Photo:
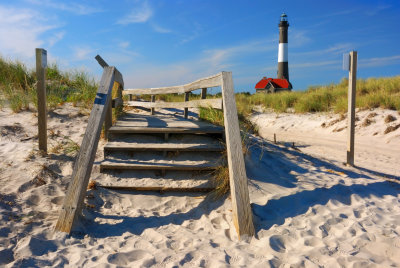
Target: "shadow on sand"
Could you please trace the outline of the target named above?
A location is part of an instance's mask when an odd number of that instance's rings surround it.
[[[295,217],[305,213],[312,207],[316,205],[325,205],[330,201],[336,201],[346,205],[351,205],[351,195],[357,195],[364,198],[371,196],[382,197],[386,195],[397,196],[400,192],[400,184],[388,181],[375,181],[374,175],[386,177],[390,175],[375,172],[362,168],[358,168],[364,172],[368,172],[372,175],[358,173],[352,170],[346,169],[332,163],[303,153],[299,150],[275,145],[258,139],[250,146],[249,153],[246,157],[246,169],[250,182],[258,181],[276,184],[288,188],[297,188],[297,175],[310,173],[310,169],[301,166],[313,167],[313,171],[323,175],[342,174],[348,178],[364,178],[372,181],[368,184],[355,184],[351,185],[337,184],[329,188],[323,187],[310,190],[305,190],[286,196],[270,200],[264,205],[252,204],[256,231],[271,228],[274,224],[281,225],[285,222],[285,219]],[[184,213],[173,213],[163,216],[142,216],[134,217],[115,215],[104,215],[96,211],[89,212],[88,222],[83,232],[92,237],[101,238],[112,236],[119,236],[128,232],[139,236],[147,228],[156,228],[170,224],[180,225],[186,220],[196,220],[216,209],[222,205],[225,199],[214,200],[209,195],[199,205]],[[120,220],[118,223],[95,223],[93,218]],[[162,196],[177,196],[188,195],[183,193],[169,193]],[[84,236],[79,232],[72,235],[79,237]],[[139,193],[143,195],[154,195],[154,193]],[[112,191],[103,189],[101,191]],[[195,197],[196,194],[189,194]],[[400,181],[398,177],[394,178]]]
[[[376,181],[375,176],[380,176],[384,178],[391,178],[400,181],[400,178],[362,168],[356,167],[360,172],[343,168],[335,164],[303,153],[299,150],[278,146],[270,143],[255,141],[255,145],[250,150],[250,154],[246,159],[246,168],[249,179],[279,185],[288,188],[295,188],[297,180],[296,176],[292,175],[293,171],[298,175],[310,173],[310,170],[300,167],[305,164],[314,168],[319,174],[331,176],[335,174],[344,176],[351,179],[364,178],[372,181],[368,184],[355,184],[351,185],[337,184],[329,188],[322,187],[311,190],[305,190],[286,196],[270,200],[264,205],[252,204],[252,208],[255,218],[254,220],[257,232],[263,229],[269,229],[275,224],[280,225],[284,223],[286,218],[293,217],[306,213],[308,209],[316,205],[325,205],[330,201],[337,201],[346,205],[351,205],[351,197],[353,194],[363,197],[375,196],[380,197],[387,195],[397,196],[400,192],[400,184],[388,181]],[[257,168],[263,171],[257,173]]]
[[[99,223],[92,220],[86,220],[91,222],[88,222],[81,232],[76,232],[72,233],[73,236],[82,238],[83,233],[96,238],[101,238],[113,236],[120,236],[126,232],[128,232],[139,236],[145,229],[156,228],[172,224],[179,225],[188,220],[195,220],[200,219],[203,215],[207,215],[219,207],[224,203],[225,197],[215,201],[211,195],[208,195],[202,202],[188,211],[183,213],[173,213],[163,216],[142,216],[134,217],[115,215],[104,215],[96,211],[91,211],[89,217],[89,218],[110,219],[120,221],[120,222],[114,224],[108,223]],[[204,193],[194,194],[196,193],[163,193],[165,194],[146,193],[140,192],[141,195],[160,195],[164,197],[173,196],[197,196],[204,195]],[[112,192],[112,190],[102,189],[100,190],[103,191]],[[138,192],[129,192],[129,194],[138,194]],[[125,191],[117,191],[121,193]]]
[[[394,183],[385,181],[383,182],[377,182],[365,185],[359,184],[354,184],[349,186],[340,184],[335,185],[330,188],[317,188],[313,190],[298,192],[292,195],[282,197],[278,199],[269,200],[265,205],[252,204],[253,213],[255,217],[255,222],[256,230],[268,229],[275,224],[280,225],[284,223],[286,218],[298,216],[307,212],[308,209],[316,205],[326,205],[330,201],[337,201],[346,205],[351,205],[351,195],[355,194],[363,198],[371,196],[382,197],[386,195],[398,196],[400,190],[399,186]]]

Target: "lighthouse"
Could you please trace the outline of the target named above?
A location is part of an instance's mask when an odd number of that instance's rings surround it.
[[[285,79],[289,81],[288,57],[288,30],[289,24],[287,18],[287,14],[283,13],[280,20],[279,27],[279,41],[278,62],[278,67],[277,78],[280,79]]]
[[[292,85],[289,81],[288,55],[288,30],[289,24],[287,18],[287,14],[283,13],[280,18],[279,29],[279,40],[278,61],[278,65],[277,78],[270,78],[264,77],[255,85],[256,92],[273,93],[285,90],[292,90]]]

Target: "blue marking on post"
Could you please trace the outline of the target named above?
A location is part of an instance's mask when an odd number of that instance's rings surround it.
[[[105,105],[107,98],[107,94],[102,93],[98,93],[97,92],[96,97],[94,101],[94,104]]]

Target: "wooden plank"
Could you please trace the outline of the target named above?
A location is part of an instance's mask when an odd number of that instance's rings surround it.
[[[220,98],[216,99],[207,99],[195,100],[184,102],[159,102],[151,103],[153,102],[133,101],[129,101],[127,102],[128,106],[142,107],[149,108],[179,108],[177,109],[188,108],[209,107],[217,109],[222,109],[222,100],[223,99]]]
[[[357,51],[350,51],[350,68],[349,75],[348,98],[348,121],[347,134],[348,138],[347,145],[347,165],[354,166],[354,152],[355,130],[355,115],[356,83],[357,61]]]
[[[121,74],[117,68],[115,68],[115,75],[114,79],[116,83],[117,82],[120,85],[122,90],[124,89],[124,82],[122,74]]]
[[[128,89],[124,90],[124,95],[135,94],[133,95],[149,94],[153,95],[158,94],[183,93],[188,92],[202,88],[216,87],[221,85],[221,73],[215,75],[197,80],[193,82],[183,85],[167,87],[153,88]]]
[[[75,161],[71,179],[65,199],[56,225],[55,230],[70,233],[77,221],[81,213],[83,202],[97,149],[102,127],[108,108],[111,104],[111,92],[114,81],[114,67],[104,67],[103,73],[87,126],[83,140],[80,149],[79,153]]]
[[[109,66],[100,55],[96,55],[95,58],[98,62],[101,67],[104,68]]]
[[[47,61],[47,51],[40,48],[36,48],[36,65],[37,87],[37,91],[38,123],[38,130],[39,150],[47,154],[47,116],[46,93],[46,82],[45,84]]]
[[[188,109],[186,106],[184,109],[184,118],[186,118],[187,120],[188,116]],[[184,102],[188,102],[189,100],[189,93],[185,93],[184,96]]]
[[[97,185],[100,187],[107,189],[113,190],[134,191],[143,191],[164,192],[209,192],[215,189],[215,187],[185,187],[171,187],[165,186],[167,187],[159,186],[115,186]]]
[[[115,68],[115,73],[114,80],[121,85],[122,89],[124,88],[124,83],[122,74],[119,72],[117,68]],[[107,62],[99,55],[96,55],[95,59],[97,60],[100,66],[104,68],[109,66]]]
[[[190,128],[176,127],[178,128],[170,127],[135,127],[125,126],[127,127],[119,126],[114,126],[109,129],[110,134],[111,133],[117,134],[120,133],[176,133],[185,133],[200,134],[213,133],[217,133],[221,134],[223,132],[223,128],[217,126],[215,127],[202,127],[200,128],[196,127]]]
[[[224,146],[217,142],[211,143],[147,143],[125,142],[109,142],[105,145],[104,150],[111,151],[139,151],[154,150],[189,151],[220,151],[224,150]]]
[[[211,163],[188,164],[185,162],[178,161],[174,161],[174,163],[164,162],[160,161],[155,163],[144,162],[128,160],[126,161],[115,159],[111,160],[104,160],[100,165],[100,171],[107,170],[115,169],[122,170],[179,170],[187,171],[198,170],[212,170],[218,167],[218,163],[215,162]]]
[[[207,93],[207,88],[202,88],[201,95],[201,99],[206,99]]]
[[[238,119],[232,76],[232,72],[222,72],[222,86],[223,106],[225,131],[227,151],[227,156],[229,169],[230,185],[232,204],[233,221],[237,231],[239,238],[243,235],[253,236],[255,232],[253,222],[248,189],[247,178],[244,162]]]

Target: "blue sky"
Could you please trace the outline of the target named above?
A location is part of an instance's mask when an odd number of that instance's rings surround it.
[[[400,1],[359,0],[315,1],[269,1],[255,0],[251,1],[161,0],[156,1],[122,0],[109,1],[101,0],[62,1],[58,0],[0,0],[0,56],[10,59],[19,59],[30,67],[34,67],[34,48],[39,47],[47,49],[49,62],[56,62],[64,70],[76,68],[84,69],[99,79],[102,70],[94,59],[98,53],[111,65],[115,66],[122,72],[127,88],[164,86],[181,84],[222,71],[232,71],[236,90],[254,92],[254,86],[263,76],[276,77],[279,33],[278,23],[282,11],[288,15],[289,25],[289,74],[295,90],[305,89],[309,86],[337,82],[348,74],[342,69],[342,54],[357,49],[359,56],[358,78],[400,75]]]

